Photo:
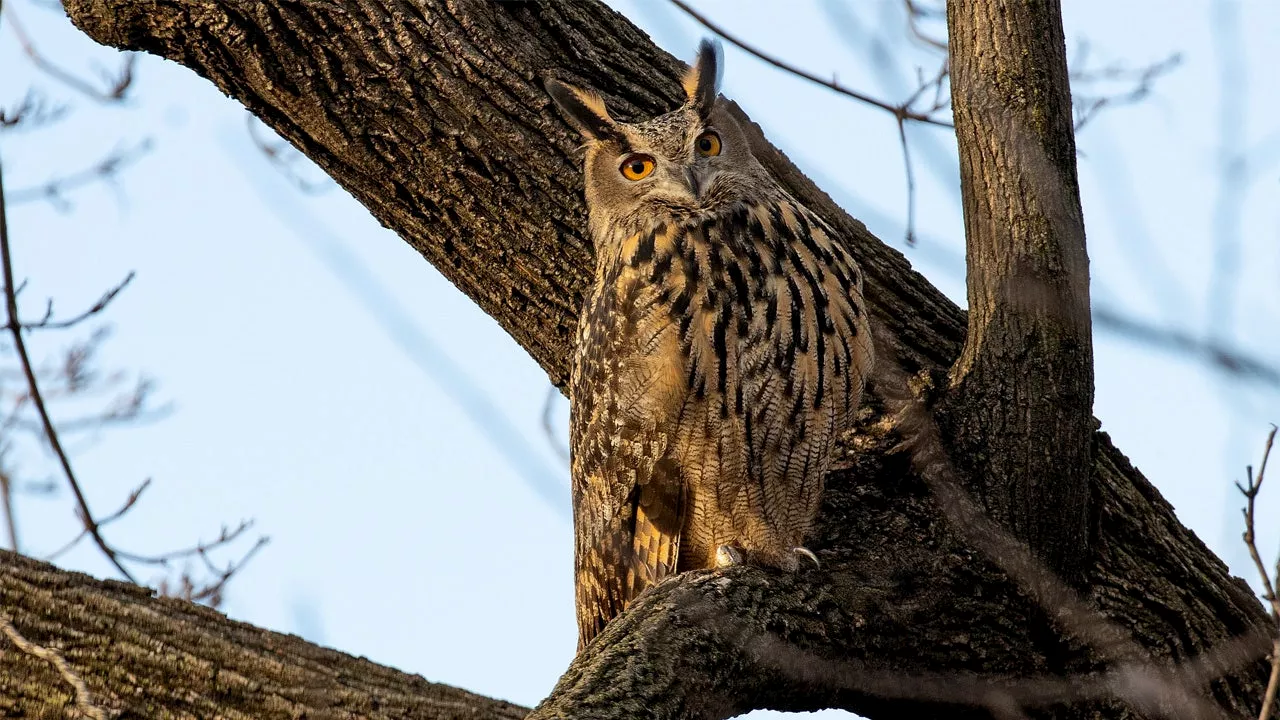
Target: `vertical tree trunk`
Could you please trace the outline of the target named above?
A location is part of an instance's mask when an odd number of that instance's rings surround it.
[[[1087,253],[1077,179],[1069,84],[1059,0],[948,1],[947,10],[952,91],[967,242],[968,334],[962,355],[952,370],[953,400],[949,421],[955,436],[955,458],[974,480],[991,514],[1061,571],[1075,572],[1088,553],[1089,469],[1091,465],[1093,378]]]

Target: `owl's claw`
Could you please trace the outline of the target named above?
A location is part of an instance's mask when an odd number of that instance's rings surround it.
[[[791,549],[796,554],[804,557],[811,561],[816,568],[821,568],[820,563],[817,557],[813,552],[806,548],[801,546],[798,546]]]
[[[717,548],[716,555],[716,566],[720,568],[743,564],[743,555],[738,549],[728,545],[722,545]]]

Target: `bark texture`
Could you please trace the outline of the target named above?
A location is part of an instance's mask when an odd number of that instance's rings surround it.
[[[209,79],[292,141],[495,318],[563,385],[576,315],[592,268],[574,137],[542,91],[542,78],[552,75],[600,89],[619,115],[660,113],[680,103],[680,65],[624,19],[593,0],[499,3],[459,0],[65,0],[71,20],[101,43],[170,57]],[[537,714],[543,717],[721,718],[752,707],[811,709],[835,704],[875,718],[958,715],[881,682],[887,677],[959,672],[1032,675],[1097,669],[1103,662],[1030,601],[991,562],[959,541],[911,465],[871,391],[860,431],[847,440],[845,461],[829,477],[818,537],[810,545],[823,560],[822,570],[788,577],[751,569],[683,575],[657,587],[581,654]],[[1259,602],[1176,518],[1155,490],[1100,433],[1091,436],[1089,539],[1081,586],[1086,598],[1157,658],[1179,661],[1266,622]],[[966,323],[963,313],[815,187],[745,121],[762,161],[792,193],[840,231],[863,269],[882,357],[893,357],[907,375],[941,376],[960,355]],[[99,668],[100,687],[127,703],[146,658],[108,654],[128,625],[36,598],[20,628],[46,640],[61,633],[77,642],[72,665]],[[1266,670],[1259,659],[1211,685],[1212,697],[1232,716],[1245,716],[1260,696]],[[233,656],[238,650],[216,615],[185,607],[191,634],[165,636],[175,652],[211,642]],[[275,659],[282,667],[245,667],[246,683],[315,662],[298,649]],[[1115,704],[1051,708],[1054,717],[1129,717],[1135,714]],[[197,698],[152,688],[152,707],[178,713]],[[139,613],[178,613],[179,607],[138,597]],[[373,692],[335,676],[328,693]],[[96,609],[98,590],[80,584],[79,604]],[[217,706],[221,690],[207,686],[199,700]],[[408,689],[389,678],[377,686]],[[48,583],[74,582],[54,573]],[[100,587],[109,599],[124,591]]]
[[[528,712],[525,708],[475,695],[311,644],[297,637],[262,630],[230,619],[211,609],[180,600],[154,597],[147,588],[72,573],[0,550],[0,610],[26,641],[59,654],[90,691],[89,702],[109,717],[143,719],[283,719],[412,718],[435,719],[488,718],[517,720]],[[0,715],[12,718],[80,718],[72,686],[49,661],[18,649],[9,638],[0,634]]]
[[[1070,94],[1060,4],[1057,0],[993,2],[948,1],[947,8],[952,93],[967,244],[968,332],[961,358],[952,371],[955,413],[949,413],[958,463],[973,477],[991,515],[1059,569],[1073,575],[1086,559],[1093,393],[1093,373],[1087,252],[1077,178]]]

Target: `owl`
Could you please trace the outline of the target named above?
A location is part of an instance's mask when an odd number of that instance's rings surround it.
[[[641,123],[613,120],[598,93],[548,79],[548,94],[585,140],[585,193],[596,262],[594,281],[580,316],[570,378],[572,495],[575,536],[575,585],[580,649],[646,588],[677,572],[743,563],[794,570],[802,559],[818,560],[803,544],[813,525],[836,439],[848,428],[874,357],[858,266],[829,226],[780,187],[753,155],[743,131],[718,99],[719,46],[704,41],[682,82],[688,99],[679,109]]]

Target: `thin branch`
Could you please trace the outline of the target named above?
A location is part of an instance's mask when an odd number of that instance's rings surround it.
[[[30,89],[16,107],[12,109],[0,109],[0,129],[7,129],[21,127],[27,129],[53,123],[60,119],[66,114],[67,106],[63,105],[49,105],[38,91],[34,89]]]
[[[1262,559],[1256,543],[1255,507],[1264,479],[1267,465],[1277,432],[1277,427],[1273,425],[1264,445],[1263,455],[1256,477],[1251,466],[1247,468],[1247,486],[1235,484],[1246,499],[1246,506],[1242,511],[1245,523],[1243,538],[1262,583],[1264,591],[1262,597],[1269,603],[1271,616],[1276,625],[1271,657],[1271,672],[1258,720],[1268,720],[1280,686],[1280,598],[1277,594],[1276,583],[1280,583],[1280,559],[1277,560],[1275,583]]]
[[[17,630],[8,616],[0,611],[0,631],[22,652],[50,663],[57,671],[64,681],[73,688],[76,709],[82,714],[95,720],[106,720],[107,715],[104,710],[94,704],[92,696],[83,680],[59,653],[51,649],[40,646],[28,640]]]
[[[1252,466],[1247,467],[1247,487],[1236,483],[1237,488],[1246,497],[1246,508],[1242,511],[1246,527],[1243,537],[1264,587],[1263,597],[1270,605],[1273,618],[1280,619],[1280,601],[1266,567],[1261,558],[1256,544],[1255,527],[1255,504],[1263,483],[1267,464],[1277,431],[1274,425],[1265,442],[1263,457],[1256,476],[1254,475]]]
[[[253,526],[253,520],[242,520],[236,528],[231,530],[223,526],[218,537],[214,540],[207,543],[201,542],[192,547],[171,551],[157,555],[143,555],[122,551],[118,552],[121,558],[133,562],[167,567],[171,561],[197,556],[204,557],[207,552],[232,542]]]
[[[107,103],[124,102],[126,93],[132,83],[135,54],[127,54],[119,70],[113,77],[104,73],[105,89],[101,89],[73,73],[62,68],[53,63],[40,54],[10,4],[1,8],[7,17],[22,50],[36,68],[67,86],[97,101]]]
[[[925,81],[921,70],[917,67],[918,81],[917,88],[903,104],[908,107],[913,105],[930,89],[934,89],[934,97],[928,113],[933,113],[947,106],[950,101],[950,94],[943,91],[943,86],[950,76],[950,69],[948,59],[943,59],[938,71],[932,79]]]
[[[148,478],[130,493],[124,504],[115,512],[99,520],[97,526],[102,527],[109,525],[122,517],[135,505],[142,494],[150,485],[152,479]],[[81,530],[79,534],[63,546],[45,557],[45,561],[52,562],[76,546],[88,533],[87,528]]]
[[[910,154],[905,128],[905,122],[900,117],[897,122],[905,170],[908,195],[907,221],[905,241],[908,246],[914,246],[916,242],[915,234],[916,202],[916,189],[913,165]]]
[[[52,311],[52,299],[48,302],[46,314],[41,321],[29,323],[22,323],[22,327],[27,330],[40,329],[65,329],[73,327],[101,312],[132,282],[135,276],[135,271],[130,271],[123,280],[105,292],[92,306],[73,317],[65,320],[55,321],[51,319]]]
[[[954,128],[952,124],[912,110],[908,104],[894,105],[854,90],[845,87],[834,80],[827,80],[791,65],[758,49],[726,31],[681,0],[668,0],[673,4],[703,26],[724,40],[757,58],[779,69],[864,103],[877,107],[890,113],[900,120],[907,120],[949,128]]]
[[[153,144],[150,138],[145,138],[134,146],[117,148],[94,165],[68,175],[50,180],[38,186],[17,189],[10,194],[10,201],[15,204],[42,200],[47,201],[57,209],[64,212],[70,209],[70,205],[65,196],[66,192],[96,182],[112,182],[125,169],[136,162],[152,150]]]
[[[261,123],[252,113],[246,113],[246,125],[250,138],[272,165],[302,192],[313,196],[335,188],[335,182],[325,174],[320,181],[308,180],[295,170],[290,160],[286,159],[286,153],[295,148],[283,142],[272,144],[268,139],[261,136]],[[307,159],[299,153],[295,158]]]
[[[1094,307],[1093,320],[1099,327],[1162,349],[1197,357],[1223,371],[1241,378],[1255,380],[1274,386],[1280,386],[1280,367],[1211,340],[1199,339],[1183,331],[1171,328],[1158,328],[1124,316],[1105,307]]]
[[[906,125],[905,119],[900,116],[896,118],[905,171],[908,195],[907,224],[905,241],[908,246],[914,246],[916,242],[915,230],[916,212],[916,187],[913,164],[905,129]],[[911,106],[930,88],[934,88],[934,101],[928,113],[932,113],[946,105],[949,100],[949,94],[942,93],[942,87],[949,74],[949,64],[945,59],[932,80],[926,81],[921,75],[917,88],[905,102],[904,106]]]
[[[1073,101],[1075,108],[1074,130],[1078,132],[1104,108],[1135,104],[1146,99],[1152,91],[1156,80],[1169,73],[1182,63],[1181,53],[1174,53],[1165,59],[1136,70],[1115,65],[1094,71],[1081,71],[1072,73]],[[1127,91],[1113,95],[1091,96],[1077,90],[1079,84],[1098,81],[1131,81],[1135,85]]]
[[[928,10],[915,0],[904,0],[910,31],[915,38],[929,47],[946,53],[948,49],[947,42],[927,34],[923,30],[921,26],[921,19],[942,15],[944,18],[946,14]]]
[[[217,574],[217,580],[204,588],[194,592],[189,599],[193,602],[202,602],[207,601],[212,605],[216,606],[220,604],[223,591],[227,582],[252,559],[255,554],[269,543],[269,537],[261,536],[247,552],[236,562],[229,563],[227,567],[220,572],[218,572],[207,556],[202,553],[201,557],[209,571]]]
[[[196,586],[189,573],[185,572],[179,577],[179,589],[172,589],[167,580],[160,582],[159,590],[162,595],[181,598],[191,602],[208,602],[209,606],[217,607],[221,603],[223,591],[227,582],[236,573],[262,548],[268,544],[269,538],[264,536],[258,538],[254,545],[236,562],[229,563],[225,569],[218,569],[204,552],[197,553],[207,571],[214,575],[216,579],[202,586]]]
[[[132,402],[128,408],[110,410],[97,415],[58,420],[55,424],[64,435],[95,430],[114,424],[128,424],[134,426],[157,422],[170,416],[175,406],[171,403],[143,412],[139,409],[135,410]],[[1,425],[40,435],[43,431],[40,425],[22,418],[14,418]]]
[[[14,340],[14,344],[24,372],[32,400],[42,421],[47,441],[57,457],[75,498],[85,527],[99,548],[120,573],[130,582],[136,582],[134,578],[117,558],[115,550],[109,546],[99,531],[68,458],[64,450],[40,392],[34,369],[27,351],[19,318],[7,226],[7,213],[5,208],[2,169],[0,167],[0,263],[3,267],[4,290],[7,313],[7,326]]]

